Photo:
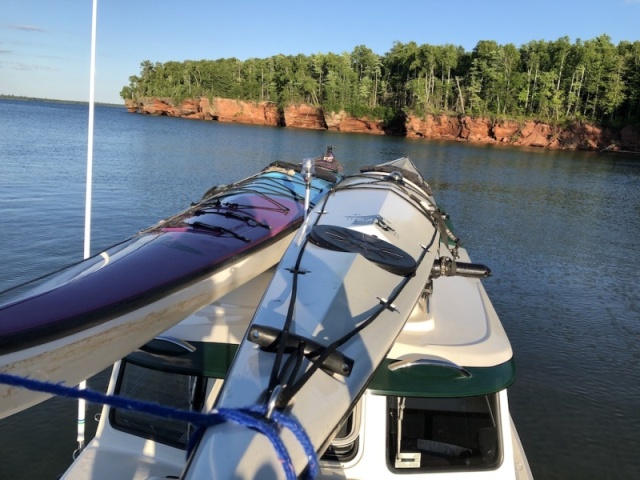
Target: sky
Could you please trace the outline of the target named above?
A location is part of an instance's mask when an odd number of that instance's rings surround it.
[[[439,45],[452,44],[471,52],[480,40],[493,40],[502,45],[512,43],[518,47],[534,40],[552,41],[567,35],[571,41],[593,39],[603,34],[609,35],[614,43],[640,40],[640,0],[401,0],[325,0],[321,1],[301,0],[98,0],[95,99],[99,102],[121,104],[120,91],[129,81],[130,76],[139,74],[141,61],[159,62],[227,58],[265,58],[279,54],[285,55],[352,52],[357,45],[364,45],[380,55],[387,53],[395,42]],[[88,101],[90,88],[91,23],[93,0],[0,0],[0,94],[67,100]]]

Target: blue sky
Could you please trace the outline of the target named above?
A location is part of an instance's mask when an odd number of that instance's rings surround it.
[[[340,0],[309,1],[205,0],[98,0],[96,101],[121,104],[119,93],[131,75],[138,74],[142,60],[157,62],[225,58],[263,58],[280,53],[287,54],[339,53],[352,51],[356,45],[365,45],[380,55],[388,52],[395,41],[440,45],[450,43],[471,51],[479,40],[494,40],[501,44],[512,43],[519,46],[533,40],[554,40],[567,35],[573,43],[577,39],[588,40],[603,34],[608,34],[616,45],[620,40],[640,41],[640,0],[458,0],[454,2],[439,0],[368,1]],[[67,100],[88,100],[92,0],[3,0],[0,9],[0,93]]]

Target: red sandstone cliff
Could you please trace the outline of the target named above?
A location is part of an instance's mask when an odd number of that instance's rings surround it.
[[[575,122],[564,128],[533,121],[518,122],[514,121],[495,121],[488,118],[474,118],[467,116],[428,115],[421,117],[410,115],[405,120],[405,135],[410,138],[440,139],[560,149],[600,150],[607,149],[640,152],[640,127],[627,126],[618,131],[611,129]],[[389,132],[383,121],[365,118],[355,118],[344,112],[324,112],[321,108],[302,104],[289,106],[281,110],[274,102],[250,102],[219,98],[186,99],[177,106],[169,99],[147,98],[137,101],[129,100],[125,102],[128,111],[154,115],[163,115],[205,120],[326,130],[375,134],[385,134]]]
[[[272,102],[263,102],[257,103],[221,98],[208,99],[203,97],[197,100],[191,99],[186,99],[176,106],[170,99],[160,98],[145,98],[138,101],[127,100],[125,104],[129,112],[146,114],[171,116],[195,119],[263,125],[281,125],[280,114],[277,105]]]
[[[356,118],[351,116],[345,112],[332,112],[325,115],[325,121],[329,130],[341,132],[362,133],[381,134],[385,134],[384,123],[379,120],[371,120],[366,117],[360,118]]]
[[[496,122],[488,118],[455,117],[427,115],[423,118],[409,116],[406,123],[407,137],[418,138],[462,140],[484,143],[499,143],[520,146],[527,146],[558,149],[602,150],[604,149],[633,151],[640,152],[640,128],[628,126],[617,132],[610,128],[606,128],[575,122],[564,128],[534,121],[502,121]]]
[[[324,119],[324,115],[322,109],[307,105],[302,104],[300,105],[291,105],[283,109],[283,125],[294,128],[317,129],[326,129],[327,127]]]

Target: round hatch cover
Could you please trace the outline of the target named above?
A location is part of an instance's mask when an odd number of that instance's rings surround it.
[[[405,276],[413,275],[417,267],[416,261],[407,252],[380,238],[344,227],[329,225],[315,225],[308,236],[310,242],[320,247],[330,250],[344,252],[358,253],[382,268],[394,274]]]

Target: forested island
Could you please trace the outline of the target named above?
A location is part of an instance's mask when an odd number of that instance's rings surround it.
[[[562,148],[640,150],[640,41],[613,44],[609,36],[602,35],[592,40],[571,42],[567,36],[554,41],[532,41],[519,47],[483,39],[470,53],[460,46],[395,42],[389,52],[380,56],[362,44],[351,52],[292,56],[278,55],[263,59],[240,60],[233,58],[162,63],[142,62],[140,74],[132,76],[120,94],[130,111],[207,119],[401,135],[432,138],[453,138],[482,141],[483,137],[495,142]]]

